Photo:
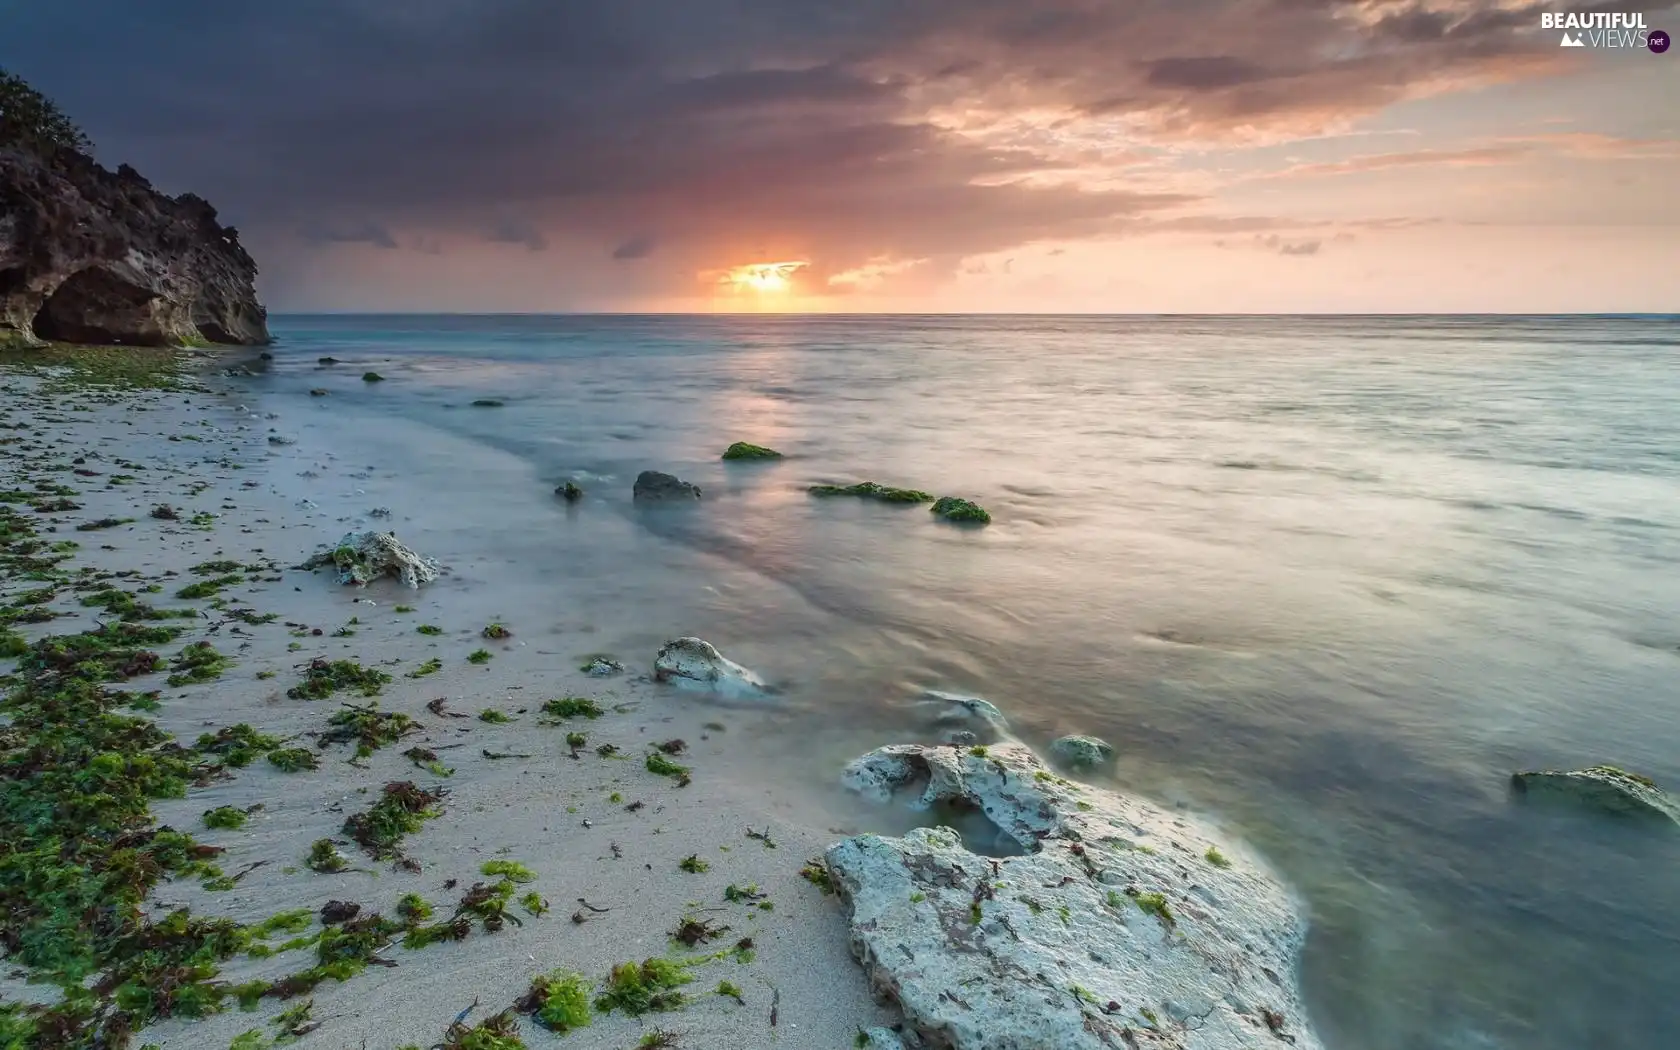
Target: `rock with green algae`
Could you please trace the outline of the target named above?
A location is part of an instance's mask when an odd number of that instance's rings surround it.
[[[725,460],[765,460],[782,458],[784,454],[769,448],[746,442],[735,442],[723,453],[721,458]]]
[[[669,474],[652,470],[640,472],[633,485],[633,499],[638,502],[651,502],[681,500],[697,500],[701,498],[701,488]]]
[[[818,497],[841,496],[851,496],[893,503],[924,503],[933,501],[934,497],[928,493],[918,490],[883,486],[871,480],[850,485],[819,484],[810,486],[807,492]]]
[[[992,521],[991,515],[982,507],[971,501],[956,497],[940,497],[930,509],[933,514],[947,521],[985,524]]]
[[[335,567],[341,584],[362,586],[381,576],[390,575],[399,578],[405,585],[415,588],[435,580],[441,570],[436,561],[422,556],[403,545],[391,532],[367,532],[346,534],[333,549],[315,555],[299,567],[307,571],[326,566]]]
[[[1105,741],[1095,737],[1082,735],[1070,735],[1059,738],[1052,742],[1050,749],[1053,756],[1068,767],[1080,770],[1097,769],[1107,765],[1113,760],[1115,752],[1113,747]]]
[[[1527,795],[1580,803],[1616,814],[1666,819],[1680,825],[1680,804],[1666,794],[1649,778],[1607,765],[1598,765],[1574,771],[1526,771],[1513,774],[1512,785],[1517,792]]]
[[[822,861],[850,924],[852,948],[876,987],[892,989],[908,1031],[948,1050],[1002,1050],[1017,1047],[1099,1050],[1130,1046],[1206,1050],[1319,1050],[1295,975],[1306,928],[1293,894],[1265,869],[1236,860],[1186,873],[1182,857],[1202,856],[1216,845],[1211,828],[1147,801],[1072,784],[1052,775],[1023,744],[1008,742],[983,749],[897,745],[878,749],[847,765],[847,786],[879,801],[900,801],[921,812],[947,806],[982,812],[1020,854],[980,856],[949,827],[919,827],[899,838],[867,834],[845,839],[828,849]]]

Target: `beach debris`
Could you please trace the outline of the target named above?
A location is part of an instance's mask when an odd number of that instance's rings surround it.
[[[821,859],[851,923],[852,948],[877,988],[892,988],[910,1029],[954,1050],[1020,1045],[1096,1050],[1138,1045],[1138,1031],[1194,1032],[1199,1050],[1269,1050],[1286,1024],[1299,1050],[1318,1050],[1293,976],[1306,929],[1288,890],[1260,868],[1236,862],[1224,867],[1192,861],[1216,846],[1208,830],[1182,814],[1111,792],[1085,788],[1053,775],[1024,744],[1006,741],[983,749],[897,745],[877,749],[847,765],[846,786],[878,801],[899,800],[919,811],[955,806],[983,814],[1012,848],[1011,856],[979,856],[950,827],[918,828],[899,838],[865,835],[844,839]],[[1002,973],[1053,974],[1064,994],[1050,994],[1035,981],[997,980]],[[1259,1013],[1263,1002],[1278,1014],[1277,1026]]]
[[[625,667],[621,662],[606,654],[593,654],[585,658],[585,662],[580,665],[580,670],[585,674],[591,677],[610,677],[625,672]]]
[[[1070,768],[1083,771],[1102,768],[1112,762],[1116,751],[1112,746],[1099,738],[1083,735],[1068,735],[1056,739],[1050,746],[1051,753],[1058,760]]]
[[[1660,789],[1650,778],[1607,765],[1596,765],[1575,771],[1538,771],[1518,772],[1511,777],[1512,787],[1517,793],[1533,797],[1574,802],[1618,815],[1661,818],[1680,824],[1680,804]]]
[[[271,434],[266,438],[269,444],[277,446],[284,446],[293,445],[296,443],[295,439],[279,434]]]
[[[691,917],[683,919],[672,933],[671,937],[688,948],[693,948],[722,936],[731,929],[727,926],[718,926],[710,920]]]
[[[731,461],[748,460],[766,460],[783,458],[782,453],[769,448],[746,442],[735,442],[728,447],[722,455],[722,459]]]
[[[982,524],[991,523],[991,514],[978,504],[963,498],[946,496],[936,500],[929,511],[944,520],[953,522]]]
[[[485,626],[481,632],[482,637],[492,640],[503,640],[512,636],[512,632],[502,624],[494,622]]]
[[[656,681],[703,686],[717,692],[735,696],[764,694],[767,690],[765,683],[750,670],[726,658],[710,643],[695,637],[683,637],[666,642],[657,655],[654,664]]]
[[[635,480],[633,488],[633,498],[638,501],[697,500],[701,498],[701,489],[672,475],[655,471],[642,471]]]
[[[447,698],[439,697],[427,702],[426,707],[432,713],[441,717],[462,718],[467,718],[467,715],[447,710]]]
[[[344,821],[343,832],[357,842],[374,859],[400,858],[400,844],[405,836],[419,831],[424,820],[435,818],[440,813],[436,806],[447,795],[444,790],[427,791],[408,781],[387,783],[382,790],[381,798],[366,811],[352,815]]]
[[[885,486],[869,481],[848,485],[820,484],[809,486],[807,491],[812,495],[821,497],[840,496],[850,496],[891,503],[931,503],[935,497],[925,491]]]
[[[171,505],[166,503],[155,505],[150,512],[150,518],[161,520],[179,520],[179,512]]]
[[[328,567],[336,568],[340,584],[362,586],[383,575],[397,576],[405,585],[415,588],[435,580],[441,571],[437,561],[419,555],[401,543],[393,533],[370,531],[346,534],[333,549],[316,554],[299,567],[306,570]]]
[[[322,924],[327,925],[341,924],[355,918],[361,910],[361,904],[354,902],[333,900],[322,906],[319,912],[319,917]]]

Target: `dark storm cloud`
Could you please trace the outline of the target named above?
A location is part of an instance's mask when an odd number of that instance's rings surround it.
[[[949,260],[1042,239],[1083,237],[1129,228],[1187,199],[1170,193],[1092,192],[1019,180],[1048,164],[1038,151],[956,133],[931,118],[943,109],[986,117],[1037,107],[1077,114],[1127,114],[1148,134],[1210,136],[1359,115],[1431,82],[1507,76],[1563,59],[1523,33],[1549,5],[1466,0],[1400,5],[1384,0],[652,0],[613,4],[575,0],[153,0],[55,0],[8,12],[0,61],[39,83],[88,127],[108,164],[127,159],[165,188],[202,192],[253,241],[289,237],[386,245],[451,236],[543,247],[577,240],[621,260],[648,254],[625,229],[659,229],[661,253],[785,243],[836,272],[884,255]]]

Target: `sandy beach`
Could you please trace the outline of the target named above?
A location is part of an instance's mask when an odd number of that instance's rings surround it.
[[[333,900],[396,919],[399,899],[417,893],[447,919],[474,883],[498,884],[483,868],[494,860],[523,864],[501,928],[408,950],[400,934],[351,980],[324,980],[306,995],[189,1019],[174,1017],[139,1032],[135,1042],[189,1048],[263,1044],[280,1034],[275,1017],[310,1000],[309,1046],[434,1046],[458,1017],[470,1026],[514,1005],[538,974],[574,970],[597,990],[615,964],[661,957],[693,961],[682,1008],[638,1017],[596,1009],[592,1022],[563,1036],[568,1047],[631,1047],[669,1031],[682,1047],[850,1046],[861,1027],[888,1022],[848,953],[845,924],[832,898],[799,873],[839,830],[801,822],[776,784],[758,779],[744,741],[762,714],[650,681],[653,652],[618,652],[625,674],[595,679],[580,671],[588,636],[507,615],[505,638],[485,638],[487,623],[461,612],[498,604],[455,574],[415,592],[387,579],[365,588],[339,586],[330,572],[293,569],[345,530],[299,511],[295,462],[269,434],[287,422],[253,417],[219,376],[190,391],[92,389],[72,372],[7,372],[5,489],[30,491],[41,478],[74,491],[76,509],[38,513],[19,503],[44,538],[81,544],[61,570],[117,573],[117,585],[162,608],[198,610],[175,642],[157,649],[167,662],[186,646],[208,641],[228,664],[212,681],[165,686],[165,673],[135,678],[125,688],[162,690],[153,718],[182,745],[240,723],[318,756],[318,768],[286,773],[261,757],[150,808],[155,821],[223,850],[214,860],[231,884],[182,878],[160,883],[145,905],[155,919],[181,908],[250,925],[299,908],[313,913],[308,925],[266,943],[320,931],[313,914]],[[379,860],[344,834],[345,818],[368,809],[397,781],[440,795],[433,816]],[[319,743],[331,717],[353,703],[408,716],[412,728],[358,759],[354,743]],[[352,661],[391,676],[374,698],[350,689],[320,700],[289,698],[315,659]],[[111,614],[80,604],[86,590],[65,585],[38,606],[61,614],[50,623],[14,625],[24,640],[93,629]],[[275,981],[314,964],[314,946],[254,958],[244,952],[218,965],[217,982]],[[14,969],[0,993],[14,1001],[52,1002],[56,993]],[[549,718],[543,702],[571,696],[596,700],[601,717]],[[332,838],[349,868],[325,874],[307,866],[313,843]],[[358,463],[369,507],[402,479],[383,476],[377,463]],[[249,814],[239,829],[207,829],[204,815],[225,806]],[[654,774],[644,760],[663,743],[687,776]],[[521,1016],[521,1036],[529,1046],[558,1045],[563,1038]],[[207,598],[176,599],[184,586],[231,576]],[[672,939],[686,918],[708,926],[693,947]],[[13,576],[4,583],[7,603],[41,584]],[[220,575],[193,568],[221,560],[245,567]],[[177,509],[174,521],[149,515],[161,503]],[[122,523],[80,532],[76,526],[107,519]],[[398,535],[424,553],[427,536]],[[428,749],[437,760],[404,757],[411,748]]]

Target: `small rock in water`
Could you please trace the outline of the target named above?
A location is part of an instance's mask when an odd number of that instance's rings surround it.
[[[782,453],[769,448],[745,442],[735,442],[723,453],[721,458],[725,460],[762,460],[782,458]]]
[[[268,436],[267,440],[270,445],[283,446],[295,444],[295,439],[276,434]]]
[[[581,667],[582,672],[592,677],[610,677],[624,672],[625,668],[622,663],[608,656],[599,655],[592,658]]]
[[[378,373],[373,371],[369,371],[364,373],[362,377],[363,381],[371,383],[384,381],[384,377]]]
[[[328,356],[318,358],[318,364],[325,366],[335,365],[339,363],[338,359]]]
[[[636,478],[633,489],[633,499],[640,501],[697,500],[701,498],[701,491],[699,487],[683,481],[672,475],[655,471],[644,471]]]
[[[478,399],[471,402],[472,407],[505,407],[505,402],[495,399]]]
[[[1057,739],[1051,745],[1051,751],[1054,756],[1069,767],[1080,770],[1090,770],[1100,768],[1110,763],[1115,755],[1114,748],[1105,741],[1091,736],[1069,735]]]
[[[582,488],[573,481],[568,481],[554,489],[556,494],[569,502],[575,502],[583,497],[584,492]]]
[[[1574,801],[1617,814],[1664,818],[1680,824],[1680,804],[1663,792],[1651,779],[1610,766],[1600,765],[1573,771],[1532,771],[1515,773],[1512,778],[1512,786],[1517,792],[1532,796]]]
[[[656,681],[702,685],[719,692],[734,695],[754,695],[766,692],[766,686],[753,672],[726,658],[711,644],[699,638],[685,637],[667,642],[660,650],[654,662]]]
[[[991,515],[981,506],[968,500],[956,497],[942,497],[935,501],[930,509],[933,514],[947,521],[982,524],[991,523]]]
[[[312,388],[309,392],[310,396],[315,397],[321,397],[326,396],[330,393],[328,390],[321,388]]]
[[[369,510],[368,516],[372,518],[387,519],[392,516],[392,511],[387,507],[376,507]]]

